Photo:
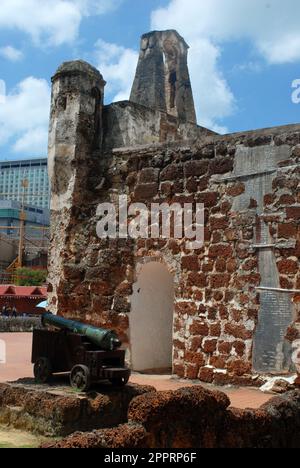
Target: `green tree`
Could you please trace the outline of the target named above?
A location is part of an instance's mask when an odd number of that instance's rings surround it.
[[[16,285],[21,286],[42,286],[46,281],[47,275],[47,271],[43,270],[34,270],[27,268],[18,268],[16,271]]]

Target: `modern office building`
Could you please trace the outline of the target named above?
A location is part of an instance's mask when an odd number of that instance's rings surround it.
[[[11,238],[19,238],[20,215],[22,207],[20,202],[0,200],[0,234],[3,234]],[[25,218],[25,233],[28,238],[40,238],[44,228],[48,230],[50,223],[49,208],[42,208],[26,205],[24,206]]]
[[[22,202],[24,191],[24,181],[26,181],[25,197],[24,201],[26,205],[35,206],[41,208],[49,208],[50,203],[49,198],[49,184],[47,164],[47,158],[9,161],[0,161],[0,199],[2,200]]]
[[[11,278],[8,274],[7,268],[17,259],[19,251],[21,238],[23,246],[23,266],[36,267],[43,269],[47,267],[47,255],[49,243],[49,234],[50,214],[48,208],[42,208],[27,205],[23,206],[20,202],[14,201],[0,200],[0,283],[11,282]],[[24,229],[20,230],[21,224],[21,218],[24,219]],[[23,216],[20,215],[24,212]]]

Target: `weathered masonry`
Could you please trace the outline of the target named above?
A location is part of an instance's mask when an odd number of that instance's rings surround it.
[[[140,55],[135,78],[130,98],[131,101],[148,107],[165,111],[170,115],[172,115],[184,123],[188,121],[196,124],[196,116],[192,90],[187,62],[188,46],[182,37],[175,31],[158,31],[142,35]]]
[[[180,377],[218,383],[248,383],[258,373],[283,373],[295,371],[295,347],[300,337],[300,275],[299,266],[300,244],[300,125],[221,136],[195,125],[195,112],[187,65],[187,45],[175,31],[149,33],[143,36],[139,63],[130,101],[103,106],[105,82],[99,72],[83,61],[64,63],[53,78],[49,147],[49,163],[52,188],[52,231],[49,274],[51,307],[54,312],[97,325],[117,329],[128,349],[128,357],[135,370],[170,368]],[[126,195],[129,202],[203,203],[205,207],[205,245],[198,251],[187,250],[185,239],[100,240],[96,233],[98,204],[105,202],[118,203],[118,195]]]

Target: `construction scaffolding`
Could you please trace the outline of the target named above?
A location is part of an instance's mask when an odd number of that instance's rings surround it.
[[[3,284],[13,284],[17,282],[18,278],[16,273],[18,269],[25,267],[46,269],[47,265],[47,257],[49,242],[49,225],[38,226],[27,223],[26,202],[28,193],[29,183],[27,179],[22,180],[23,191],[21,205],[19,211],[19,222],[17,226],[0,226],[0,242],[12,248],[15,253],[15,258],[9,264],[0,257],[0,282]],[[40,197],[42,193],[38,193],[33,196]],[[1,197],[6,194],[0,194]],[[30,194],[30,198],[34,195]]]

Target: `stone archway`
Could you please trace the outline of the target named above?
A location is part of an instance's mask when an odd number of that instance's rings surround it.
[[[143,371],[160,372],[166,370],[171,370],[172,366],[173,344],[174,291],[174,278],[165,265],[159,262],[153,261],[142,266],[133,290],[132,301],[132,309],[130,315],[130,331],[131,353],[132,368],[136,371]]]

